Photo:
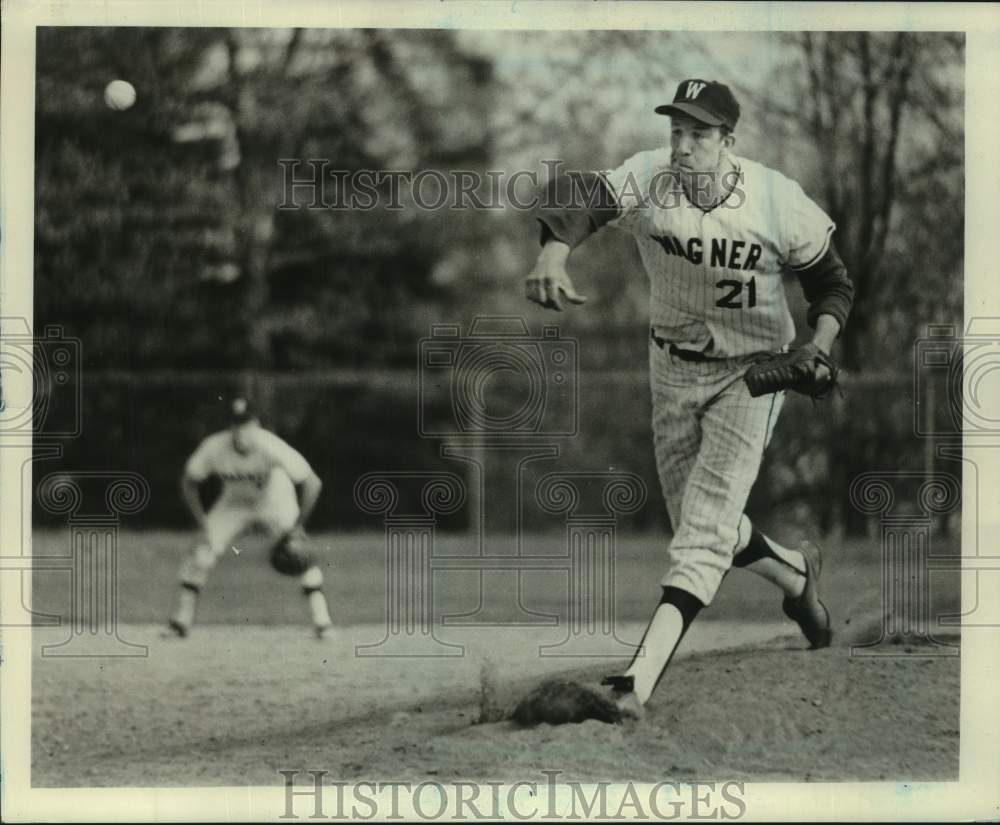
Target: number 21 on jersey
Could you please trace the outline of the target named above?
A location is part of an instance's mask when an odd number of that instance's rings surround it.
[[[755,278],[751,277],[746,283],[732,279],[723,279],[716,282],[716,288],[722,291],[722,296],[717,298],[715,305],[721,308],[734,309],[751,308],[756,306],[756,287]],[[745,304],[742,292],[746,290]]]

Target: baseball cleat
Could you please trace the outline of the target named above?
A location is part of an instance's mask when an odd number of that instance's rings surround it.
[[[318,626],[314,628],[314,631],[317,639],[326,641],[336,638],[337,632],[333,625],[326,625],[324,626]]]
[[[161,638],[170,639],[184,639],[189,636],[190,628],[173,619],[168,621],[168,625],[161,633]]]
[[[806,564],[806,582],[802,594],[797,598],[785,598],[782,605],[785,615],[797,623],[813,650],[830,646],[832,639],[831,621],[829,611],[819,597],[818,590],[818,583],[822,565],[822,561],[819,548],[811,542],[806,541],[802,543],[798,549],[803,556]]]
[[[600,684],[611,687],[612,691],[612,699],[623,718],[639,719],[644,716],[644,708],[634,691],[634,676],[612,675],[604,678]]]

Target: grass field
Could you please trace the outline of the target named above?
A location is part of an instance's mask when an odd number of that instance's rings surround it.
[[[277,575],[269,568],[264,553],[251,549],[239,555],[228,553],[215,569],[201,601],[199,621],[206,624],[253,625],[296,624],[306,618],[295,580]],[[178,565],[195,540],[194,532],[152,531],[122,531],[118,540],[119,620],[128,623],[158,623],[165,620],[173,606]],[[378,533],[319,534],[313,543],[326,577],[326,588],[336,621],[349,626],[384,622],[386,561],[385,536]],[[845,617],[878,610],[881,556],[877,538],[838,544],[824,543],[824,589],[839,596],[830,607]],[[623,621],[644,621],[657,600],[668,540],[667,536],[620,537],[615,548],[616,619]],[[706,618],[738,620],[782,620],[779,602],[771,585],[750,574],[735,569],[726,579]],[[434,575],[434,605],[439,614],[459,613],[476,609],[478,578],[473,572],[450,571]],[[566,613],[566,574],[556,571],[536,571],[524,577],[524,606],[545,613]],[[70,576],[64,571],[40,572],[34,574],[33,605],[37,611],[64,615],[68,612]],[[37,530],[33,538],[33,553],[39,556],[63,555],[68,550],[68,530]],[[954,574],[932,573],[932,593],[939,602],[957,604],[957,581]],[[565,538],[559,534],[526,537],[525,554],[556,553],[565,549]],[[445,556],[468,551],[470,539],[448,534],[437,537],[435,552]],[[486,581],[499,604],[517,605],[504,590],[512,585],[513,576],[493,576]],[[514,611],[500,620],[516,621],[521,616]]]
[[[539,647],[565,638],[565,625],[504,626],[524,619],[509,580],[488,579],[489,596],[509,611],[492,626],[434,626],[440,640],[463,647],[459,656],[414,658],[358,655],[357,645],[376,644],[385,636],[385,548],[382,534],[316,536],[339,637],[328,643],[311,638],[296,583],[271,572],[262,554],[251,550],[224,559],[204,592],[197,630],[186,642],[159,640],[158,629],[174,605],[176,567],[194,537],[187,533],[126,531],[119,538],[119,632],[124,640],[149,647],[141,658],[63,659],[41,655],[42,643],[57,643],[69,633],[65,628],[37,628],[33,672],[33,784],[43,786],[216,785],[281,784],[276,770],[321,768],[336,777],[504,779],[553,767],[576,779],[880,779],[954,779],[958,765],[958,658],[911,656],[875,660],[851,657],[848,644],[876,641],[880,622],[880,557],[876,541],[826,547],[823,591],[834,615],[838,643],[828,651],[810,652],[780,611],[780,599],[771,586],[740,570],[728,576],[717,599],[693,627],[639,729],[585,725],[519,731],[501,719],[504,710],[545,673],[570,672],[587,682],[621,665],[619,647],[574,659],[542,654]],[[665,538],[640,536],[619,542],[615,556],[616,634],[635,644],[658,595]],[[435,574],[435,617],[475,610],[480,593],[473,573]],[[532,611],[566,617],[565,574],[535,572],[525,577],[523,604]],[[69,611],[69,575],[61,571],[34,575],[34,609],[64,615]],[[931,588],[936,610],[957,609],[958,575],[933,574]],[[66,553],[66,531],[37,531],[33,551],[40,556]],[[555,552],[565,539],[558,535],[527,540],[526,552]],[[438,545],[442,553],[459,553],[468,545],[464,537],[442,536]]]

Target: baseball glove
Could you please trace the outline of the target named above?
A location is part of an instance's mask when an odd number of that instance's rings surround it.
[[[549,680],[538,686],[519,702],[511,715],[512,721],[525,728],[543,723],[554,725],[582,722],[591,719],[610,724],[621,724],[623,715],[615,703],[594,690],[573,682],[561,680]]]
[[[287,534],[275,545],[270,554],[270,563],[275,570],[281,574],[291,576],[300,575],[313,565],[314,560],[308,546],[308,540],[302,528],[295,528]]]
[[[752,398],[785,390],[791,390],[817,399],[825,397],[836,384],[839,369],[833,360],[812,342],[785,353],[770,356],[752,365],[745,374],[744,379]],[[830,374],[821,378],[816,374],[820,366],[825,366]]]

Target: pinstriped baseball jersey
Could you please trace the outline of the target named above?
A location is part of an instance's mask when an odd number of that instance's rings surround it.
[[[782,271],[805,269],[826,254],[835,225],[826,213],[808,198],[796,182],[756,162],[733,156],[737,169],[730,181],[736,185],[723,201],[708,211],[693,205],[670,168],[670,149],[640,152],[616,169],[603,174],[620,210],[611,224],[634,235],[651,285],[650,321],[659,336],[684,348],[696,350],[719,359],[780,350],[794,339],[795,332],[782,281]]]

